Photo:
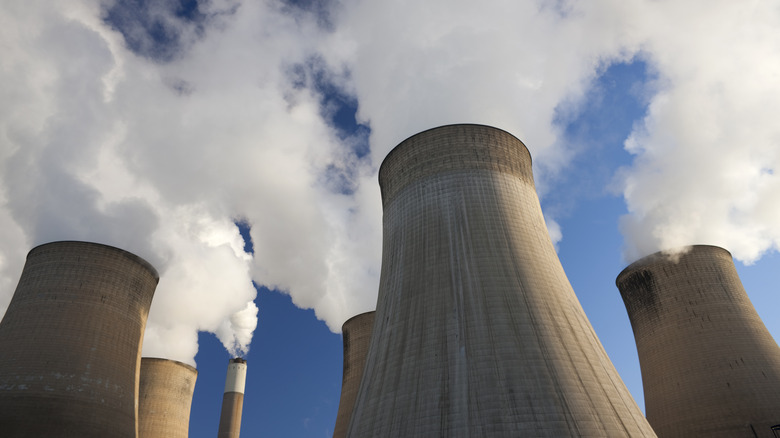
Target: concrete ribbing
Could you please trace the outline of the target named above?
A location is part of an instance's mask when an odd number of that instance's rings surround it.
[[[142,338],[149,309],[158,279],[156,271],[147,262],[123,250],[99,244],[80,242],[56,242],[34,248],[29,254],[15,293],[0,326],[0,406],[0,423],[3,437],[25,436],[137,437],[137,400]]]
[[[348,426],[363,373],[374,321],[375,311],[360,314],[351,318],[344,323],[342,328],[343,342],[343,376],[340,402],[333,434],[333,438],[342,438],[346,436]]]
[[[143,438],[188,438],[188,433],[191,405],[198,372],[193,366],[172,360],[143,357],[141,363],[141,367],[139,391],[139,436]]]
[[[705,436],[710,437],[775,438],[770,426],[780,424],[780,350],[753,307],[741,283],[729,252],[719,247],[696,245],[676,261],[657,253],[633,263],[618,276],[617,284],[629,314],[638,350],[643,380],[647,418],[661,438]]]
[[[569,284],[549,238],[533,183],[530,154],[520,140],[501,130],[481,125],[450,125],[422,132],[400,143],[383,162],[379,176],[384,208],[383,259],[375,323],[363,378],[347,436],[418,437],[442,436],[507,437],[655,436],[606,355]]]

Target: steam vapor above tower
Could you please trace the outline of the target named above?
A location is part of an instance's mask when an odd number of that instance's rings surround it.
[[[44,244],[30,251],[15,293],[0,326],[0,406],[0,433],[4,437],[52,436],[95,437],[137,437],[137,406],[142,337],[153,295],[159,278],[155,269],[143,259],[121,249],[99,244],[73,241]]]
[[[390,152],[378,171],[383,203],[383,254],[376,318],[363,377],[348,432],[349,437],[426,437],[435,436],[512,437],[522,436],[551,437],[607,436],[651,437],[655,435],[614,368],[598,340],[567,279],[548,234],[534,186],[530,154],[521,141],[505,131],[483,125],[451,125],[428,130],[408,138]]]
[[[343,374],[340,401],[333,436],[335,438],[345,438],[362,377],[374,322],[375,311],[371,311],[357,315],[347,320],[342,326],[343,344]]]
[[[246,360],[241,358],[230,359],[227,371],[226,381],[218,432],[218,438],[239,438],[243,405],[247,366]]]
[[[191,405],[198,373],[194,367],[177,361],[165,359],[144,357],[141,361],[141,368],[139,388],[139,437],[146,438],[188,438]]]
[[[639,356],[648,419],[660,438],[704,436],[711,437],[775,438],[780,435],[780,430],[773,430],[773,426],[780,425],[780,349],[754,309],[740,281],[730,253],[724,249],[714,246],[696,245],[672,258],[662,253],[657,253],[636,261],[621,272],[616,281],[630,318]]]

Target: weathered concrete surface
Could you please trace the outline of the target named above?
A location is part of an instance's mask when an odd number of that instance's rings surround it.
[[[230,359],[227,372],[225,390],[223,397],[222,407],[218,432],[218,438],[239,438],[240,432],[247,367],[247,361],[241,358]]]
[[[244,393],[231,392],[224,393],[218,433],[218,438],[239,438],[242,414]]]
[[[190,418],[191,405],[198,373],[194,367],[177,361],[165,359],[142,357],[141,366],[139,392],[139,437],[144,438],[187,438]]]
[[[117,248],[87,242],[56,242],[39,246],[30,251],[15,293],[0,326],[0,434],[4,437],[137,437],[137,406],[142,338],[158,275],[152,266],[137,256]]]
[[[379,174],[384,206],[383,259],[375,322],[365,370],[349,428],[349,437],[586,437],[655,436],[615,370],[588,321],[568,281],[549,238],[533,182],[530,155],[521,141],[505,131],[481,125],[450,125],[422,132],[402,142],[384,159]]]
[[[346,434],[365,365],[374,321],[375,312],[372,311],[356,315],[345,322],[342,327],[343,345],[343,375],[340,402],[333,434],[333,438],[344,438]]]
[[[660,438],[715,437],[775,438],[770,426],[780,424],[780,350],[753,307],[741,283],[729,252],[719,247],[698,245],[675,260],[659,253],[644,258],[627,267],[618,277],[616,282],[627,308],[636,340],[643,380],[647,417]]]

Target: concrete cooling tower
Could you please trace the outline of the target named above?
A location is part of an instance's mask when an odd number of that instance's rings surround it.
[[[374,322],[374,311],[356,315],[345,322],[342,327],[343,345],[343,376],[340,401],[333,437],[338,438],[345,438],[357,394],[362,377]]]
[[[246,359],[238,358],[230,359],[228,367],[218,433],[218,438],[239,438],[240,432],[245,387],[247,364]]]
[[[378,171],[383,203],[383,257],[375,322],[365,370],[349,428],[349,437],[421,437],[444,436],[495,437],[653,437],[654,433],[615,370],[577,300],[550,241],[533,182],[530,154],[521,141],[505,131],[481,125],[451,125],[428,130],[408,138],[391,151]]]
[[[83,437],[137,437],[138,384],[142,338],[158,275],[151,265],[135,255],[114,247],[84,242],[56,242],[39,246],[30,251],[16,290],[0,326],[0,433],[3,437],[56,436]]]
[[[139,438],[187,438],[188,434],[191,406],[195,386],[198,373],[194,367],[177,361],[164,359],[143,357],[141,361],[141,366],[139,392]]]
[[[616,281],[631,320],[638,351],[643,381],[647,417],[660,438],[715,437],[775,438],[780,435],[780,430],[773,432],[772,427],[780,424],[780,350],[753,307],[741,283],[729,252],[715,246],[694,246],[677,260],[658,253],[639,260],[622,271]]]

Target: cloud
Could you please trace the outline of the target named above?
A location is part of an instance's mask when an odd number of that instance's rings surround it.
[[[555,247],[556,251],[558,250],[558,244],[563,237],[560,225],[553,219],[549,218],[550,217],[545,217],[546,227],[547,227],[549,236],[551,241]]]
[[[359,118],[370,123],[372,130],[372,151],[375,162],[379,162],[389,150],[406,137],[434,126],[464,122],[489,124],[510,131],[524,141],[532,151],[535,159],[556,168],[567,161],[567,155],[557,141],[559,132],[553,123],[557,107],[569,100],[576,101],[596,74],[597,67],[618,49],[613,39],[583,38],[591,23],[589,17],[563,17],[556,10],[544,9],[534,2],[495,2],[488,6],[460,2],[454,5],[447,2],[402,2],[398,4],[349,1],[343,4],[337,19],[334,40],[347,41],[346,50],[337,53],[349,67],[359,105]]]
[[[3,171],[0,246],[0,283],[12,286],[18,278],[26,250],[45,241],[68,239],[96,241],[129,250],[151,261],[161,273],[145,336],[144,353],[193,363],[199,330],[214,332],[234,355],[247,350],[258,319],[252,280],[291,292],[300,305],[314,307],[329,300],[338,303],[353,300],[324,298],[332,279],[329,266],[350,266],[349,275],[363,263],[348,263],[350,211],[361,210],[339,190],[361,166],[352,153],[349,138],[339,134],[322,117],[321,96],[311,83],[295,84],[288,74],[290,66],[306,63],[314,55],[306,40],[319,32],[318,24],[285,13],[274,4],[241,5],[240,12],[197,21],[196,32],[163,5],[147,8],[135,22],[110,23],[105,20],[118,5],[84,1],[60,8],[35,1],[22,8],[4,4],[2,74],[0,114],[0,156]],[[142,38],[151,17],[181,29],[174,43],[146,39],[139,47],[128,35]],[[235,220],[240,218],[250,225],[255,255],[246,254]],[[340,315],[317,309],[336,329]],[[210,2],[212,9],[235,11],[230,2]],[[13,286],[0,295],[0,307],[6,308]],[[177,56],[157,56],[155,50],[169,50],[173,45]],[[330,177],[339,177],[341,184],[319,185]]]
[[[0,6],[0,170],[0,285],[15,285],[27,248],[58,238],[92,240],[124,248],[149,260],[163,274],[150,313],[144,352],[193,363],[199,329],[216,333],[226,347],[237,353],[248,348],[257,317],[252,282],[289,293],[296,305],[311,309],[335,332],[350,317],[375,306],[381,251],[381,208],[376,172],[386,153],[407,136],[440,124],[467,122],[494,125],[520,137],[532,151],[538,191],[543,195],[555,189],[556,177],[588,144],[567,144],[560,122],[576,116],[595,79],[612,63],[642,58],[657,80],[647,86],[648,113],[625,143],[636,159],[616,179],[631,214],[622,220],[629,257],[675,244],[720,243],[745,261],[778,246],[778,131],[773,118],[778,109],[777,13],[767,3],[735,4],[600,1],[576,2],[495,1],[485,4],[447,1],[236,2],[227,0],[205,2],[83,1],[60,6],[38,1]],[[245,254],[236,220],[248,225],[255,253]],[[0,310],[9,303],[11,286],[0,292]],[[551,237],[561,238],[551,219]]]
[[[375,164],[403,138],[427,128],[448,123],[473,122],[494,125],[513,132],[527,144],[534,158],[537,187],[542,196],[556,185],[556,174],[567,167],[575,154],[585,153],[581,146],[566,143],[555,118],[576,115],[594,79],[611,63],[639,60],[647,65],[650,75],[642,96],[648,103],[647,117],[638,123],[626,142],[626,149],[636,156],[632,165],[620,171],[617,181],[630,212],[620,222],[626,240],[625,255],[629,260],[651,252],[697,243],[723,245],[742,261],[753,262],[765,252],[779,247],[778,170],[780,163],[780,128],[771,119],[778,111],[780,62],[777,57],[780,13],[770,2],[626,2],[604,1],[543,3],[493,1],[489,5],[445,2],[407,2],[388,4],[346,1],[337,16],[334,39],[349,42],[338,54],[349,67],[359,105],[358,117],[372,127],[371,146]]]
[[[656,68],[658,77],[646,117],[635,128],[625,144],[628,151],[635,155],[633,165],[622,170],[619,181],[630,213],[621,220],[621,227],[627,239],[626,257],[631,260],[658,250],[699,243],[715,244],[729,249],[736,258],[748,263],[755,261],[765,252],[780,248],[780,129],[773,119],[780,110],[780,62],[776,56],[780,47],[780,11],[770,2],[733,3],[729,2],[697,2],[682,4],[660,2],[643,4],[636,20],[644,39],[643,53]]]

